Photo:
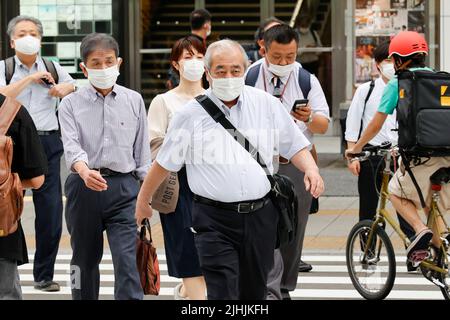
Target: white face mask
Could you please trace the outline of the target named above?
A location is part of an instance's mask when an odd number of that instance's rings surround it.
[[[209,28],[206,34],[207,38],[208,37],[211,35],[212,31],[212,30],[213,29]]]
[[[395,69],[393,63],[382,63],[380,66],[380,70],[382,75],[389,80],[393,79],[395,76]]]
[[[196,82],[202,79],[205,69],[205,68],[203,60],[202,60],[194,58],[193,59],[189,59],[183,60],[182,64],[180,64],[180,66],[182,70],[181,75],[186,79],[193,82]]]
[[[218,78],[216,79],[211,77],[212,81],[212,91],[216,97],[223,101],[227,102],[232,101],[239,97],[242,93],[245,86],[245,77]]]
[[[106,69],[89,69],[85,67],[88,73],[88,78],[91,84],[95,87],[99,89],[103,89],[104,90],[112,88],[116,83],[117,79],[120,74],[118,65],[116,65]]]
[[[295,65],[294,63],[282,66],[281,65],[277,65],[271,64],[269,61],[269,65],[268,70],[277,76],[281,77],[285,77],[289,75],[294,69]]]
[[[15,46],[15,50],[23,54],[28,55],[32,55],[36,54],[40,51],[41,41],[40,39],[29,35],[26,36],[18,39],[14,39]]]
[[[299,29],[300,33],[305,34],[309,32],[311,30],[308,28],[304,28],[300,27]]]

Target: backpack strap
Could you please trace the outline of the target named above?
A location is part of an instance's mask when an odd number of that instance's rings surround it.
[[[16,65],[14,57],[10,57],[4,60],[5,66],[5,79],[6,85],[9,85],[13,76],[15,72],[15,67]],[[56,84],[60,83],[59,82],[59,76],[57,72],[56,68],[53,62],[44,58],[42,58],[45,67],[47,71],[51,74],[54,79]]]
[[[410,162],[411,160],[404,151],[405,150],[400,149],[399,152],[401,156],[402,162],[405,167],[406,172],[409,174],[414,186],[415,186],[416,190],[418,193],[419,199],[423,210],[424,209],[426,208],[426,203],[423,194],[417,181],[410,167]]]
[[[304,99],[307,99],[311,89],[311,73],[310,73],[305,69],[301,67],[299,69],[298,79],[299,85],[304,97]]]
[[[245,84],[249,86],[255,87],[262,65],[261,63],[259,66],[253,67],[248,70],[247,75],[245,79]]]
[[[4,60],[5,66],[5,77],[6,85],[8,86],[10,83],[15,71],[15,67],[16,65],[14,57],[10,57]]]
[[[362,116],[361,117],[361,122],[360,129],[358,137],[358,141],[359,140],[362,134],[363,130],[363,117],[365,113],[366,108],[368,101],[370,98],[373,92],[375,86],[375,82],[373,79],[370,84],[370,87],[367,95],[365,99]]]
[[[13,121],[21,107],[21,105],[18,101],[14,99],[9,97],[5,97],[5,99],[1,107],[0,108],[0,136],[5,136],[10,127]]]
[[[316,34],[313,28],[311,26],[310,28],[310,32],[315,42],[316,46],[318,46],[318,39]]]
[[[55,81],[56,84],[60,83],[59,82],[59,76],[57,72],[56,68],[53,62],[44,58],[42,58],[44,64],[46,68],[47,72],[49,72],[52,76]]]

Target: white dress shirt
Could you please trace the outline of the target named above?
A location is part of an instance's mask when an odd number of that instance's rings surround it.
[[[282,83],[281,88],[284,92],[281,100],[286,110],[290,113],[295,101],[299,99],[308,99],[313,114],[319,114],[330,120],[329,108],[322,88],[316,76],[311,74],[311,88],[308,97],[304,97],[301,89],[299,85],[298,77],[299,69],[302,68],[301,64],[295,61],[295,67],[290,76],[280,78]],[[251,68],[262,67],[255,85],[255,88],[266,90],[270,94],[272,94],[274,90],[274,82],[273,80],[276,76],[269,71],[264,57],[249,67]],[[308,128],[304,122],[300,121],[296,121],[297,124],[302,132],[311,144],[310,150],[312,148],[313,140],[313,133]]]
[[[235,202],[259,199],[265,196],[270,190],[270,184],[264,171],[256,161],[220,124],[215,122],[197,101],[193,100],[176,113],[171,122],[165,139],[156,160],[166,170],[176,172],[186,165],[189,186],[195,194],[214,200],[224,202]],[[308,141],[297,127],[292,119],[277,99],[252,87],[246,86],[238,100],[237,104],[231,108],[226,107],[209,89],[206,93],[222,110],[233,125],[257,148],[270,171],[273,172],[273,156],[279,152],[283,157],[289,159],[303,149],[309,146]]]
[[[361,118],[363,118],[363,132],[364,132],[376,113],[378,109],[386,84],[380,77],[375,81],[375,85],[364,112],[364,104],[370,88],[370,81],[359,86],[355,93],[350,107],[348,111],[346,123],[346,130],[345,137],[346,141],[354,142],[358,142],[361,123]],[[388,116],[387,119],[379,133],[369,142],[369,144],[378,146],[384,142],[388,141],[396,145],[398,140],[398,133],[392,130],[396,128],[396,113],[394,110],[394,114]]]

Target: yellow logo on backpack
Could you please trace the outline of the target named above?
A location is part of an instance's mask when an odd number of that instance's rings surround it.
[[[446,95],[446,94],[448,90],[448,86],[441,86],[441,106],[448,107],[450,107],[450,95]]]

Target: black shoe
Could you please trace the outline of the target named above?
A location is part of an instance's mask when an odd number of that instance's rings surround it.
[[[290,296],[289,291],[285,289],[281,289],[280,291],[281,291],[282,300],[292,300]]]
[[[312,265],[309,264],[304,262],[301,259],[299,264],[298,271],[301,272],[309,272],[313,269]]]
[[[56,292],[60,291],[60,285],[57,283],[53,281],[42,281],[38,283],[35,283],[34,288],[45,292]]]
[[[413,262],[413,265],[416,265],[425,259],[428,252],[429,245],[433,235],[432,231],[429,229],[425,229],[413,237],[411,243],[408,247],[406,253],[407,257],[409,261]]]

